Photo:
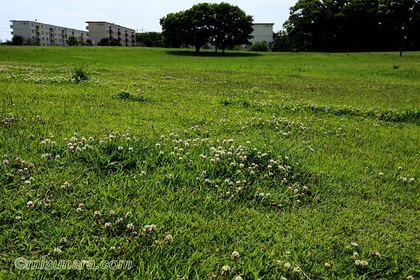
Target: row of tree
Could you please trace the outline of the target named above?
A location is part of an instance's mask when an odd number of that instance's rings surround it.
[[[238,7],[223,2],[219,4],[202,3],[195,5],[190,9],[176,13],[171,13],[159,20],[162,27],[163,46],[168,47],[178,47],[188,45],[194,46],[197,53],[205,45],[210,44],[216,47],[216,53],[218,48],[224,52],[227,48],[243,44],[250,44],[251,34],[253,30],[252,24],[253,20],[252,16],[247,15]]]
[[[35,46],[39,44],[39,42],[35,39],[30,38],[26,39],[22,36],[18,35],[15,35],[11,38],[13,39],[5,44],[10,45],[22,45]],[[86,45],[91,47],[92,43],[89,39],[85,41],[81,40],[78,40],[76,36],[72,35],[70,35],[66,41],[67,45],[72,46],[77,46],[79,45],[84,46]]]
[[[420,50],[420,0],[299,0],[290,10],[290,15],[284,26],[286,33],[279,34],[283,45],[298,51],[380,51],[397,50],[403,47],[407,50]]]
[[[296,4],[290,8],[290,16],[283,26],[285,30],[273,34],[273,42],[255,44],[251,50],[296,51],[386,51],[402,49],[409,50],[420,50],[420,0],[298,0]],[[219,4],[202,3],[195,5],[188,10],[170,14],[160,19],[162,33],[152,32],[136,34],[136,41],[140,46],[155,47],[181,47],[194,46],[197,52],[204,46],[211,44],[217,49],[225,50],[243,44],[249,45],[253,28],[253,18],[237,7],[223,2]],[[105,46],[114,46],[121,45],[118,40],[111,40],[104,38],[98,44]],[[23,37],[15,35],[12,40],[11,44],[23,44]],[[68,45],[74,45],[80,44],[76,38],[69,38]]]

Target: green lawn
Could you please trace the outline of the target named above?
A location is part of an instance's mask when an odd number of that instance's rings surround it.
[[[0,248],[0,278],[78,279],[208,279],[327,279],[418,279],[420,275],[420,112],[420,52],[392,53],[272,53],[228,52],[224,55],[207,51],[197,54],[190,50],[108,47],[22,47],[0,46],[0,53]],[[75,270],[56,267],[67,260],[84,267]],[[89,79],[78,82],[76,69]],[[116,262],[126,260],[128,267],[117,267]]]

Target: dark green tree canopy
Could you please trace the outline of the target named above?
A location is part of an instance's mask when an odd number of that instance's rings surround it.
[[[11,42],[11,45],[23,45],[24,41],[23,37],[18,35],[14,35]]]
[[[400,49],[402,42],[406,50],[420,50],[420,44],[420,4],[420,0],[299,0],[290,10],[290,16],[284,25],[292,45],[296,50],[317,51],[375,51],[396,50]]]
[[[146,32],[144,33],[137,33],[136,36],[136,42],[140,44],[141,46],[150,47],[162,47],[162,37],[161,33],[155,32]]]
[[[77,39],[74,35],[70,35],[67,40],[68,45],[71,46],[75,46],[79,45],[79,43]]]
[[[253,30],[252,26],[253,18],[247,15],[238,7],[223,2],[219,4],[202,3],[195,5],[188,10],[170,14],[159,20],[162,27],[162,34],[164,46],[169,47],[179,47],[183,45],[193,45],[198,53],[200,48],[208,43],[210,43],[219,48],[224,51],[226,48],[241,44],[250,44],[251,34]]]
[[[102,38],[98,44],[98,46],[121,46],[121,43],[118,39],[114,38],[110,40],[109,38]]]

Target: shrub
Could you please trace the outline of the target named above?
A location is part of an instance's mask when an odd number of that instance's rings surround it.
[[[251,51],[266,52],[268,51],[268,46],[266,42],[265,41],[263,42],[257,42],[252,45],[250,49]]]

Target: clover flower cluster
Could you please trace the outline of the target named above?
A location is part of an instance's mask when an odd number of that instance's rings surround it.
[[[71,152],[79,152],[93,149],[93,146],[88,143],[91,143],[95,140],[91,137],[90,136],[87,140],[85,137],[77,138],[77,133],[74,133],[74,136],[69,139],[65,138],[64,141],[65,142],[67,143],[67,149]]]
[[[14,117],[13,114],[14,113],[9,112],[11,113],[7,114],[9,115],[3,118],[0,118],[0,124],[4,124],[5,126],[9,126],[9,125],[18,121],[18,118]]]
[[[9,155],[5,154],[1,158],[0,166],[2,165],[5,167],[6,175],[9,180],[16,180],[16,184],[22,182],[25,184],[20,187],[22,190],[26,186],[30,186],[35,179],[32,175],[36,172],[35,165],[26,161],[21,159],[18,157],[14,159],[9,159]]]

